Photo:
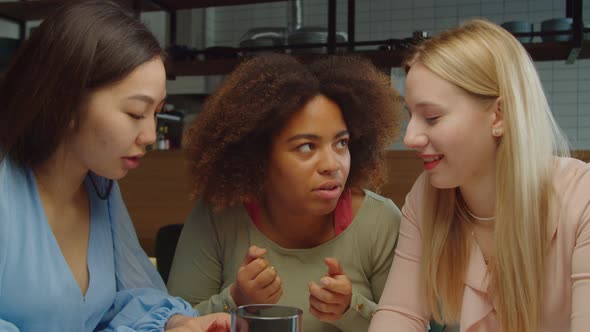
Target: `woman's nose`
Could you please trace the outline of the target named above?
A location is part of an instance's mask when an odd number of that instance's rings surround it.
[[[428,138],[425,133],[421,126],[411,119],[407,127],[403,142],[405,146],[411,149],[420,150],[424,148],[428,143]]]
[[[141,146],[145,146],[150,145],[154,143],[156,139],[156,118],[144,119],[146,120],[139,133],[136,140],[137,144]]]
[[[330,149],[330,151],[324,151],[322,154],[320,163],[319,168],[319,172],[323,174],[327,173],[329,174],[334,173],[340,170],[340,164],[338,156],[337,157],[336,152]]]

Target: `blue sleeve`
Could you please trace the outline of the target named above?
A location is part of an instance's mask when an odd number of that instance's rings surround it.
[[[187,302],[177,297],[171,297],[166,293],[156,289],[150,288],[136,288],[134,289],[129,289],[118,292],[112,308],[103,319],[103,324],[99,325],[98,331],[111,332],[150,332],[163,331],[167,321],[172,316],[178,314],[194,317],[196,313]]]
[[[20,330],[14,325],[1,319],[0,320],[0,331],[5,332],[20,332]]]
[[[106,328],[105,331],[127,332],[134,331],[161,331],[170,317],[176,314],[188,316],[196,316],[197,314],[185,300],[168,295],[166,288],[159,274],[141,247],[138,240],[129,215],[122,198],[118,185],[114,183],[113,188],[108,200],[109,215],[111,223],[115,260],[115,269],[117,289],[117,294],[112,307],[103,318],[100,327]]]

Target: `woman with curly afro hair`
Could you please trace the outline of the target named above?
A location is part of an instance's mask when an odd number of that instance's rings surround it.
[[[252,59],[240,65],[208,100],[202,112],[189,129],[185,138],[192,174],[194,193],[199,201],[184,225],[168,281],[169,291],[186,299],[202,313],[229,311],[238,306],[257,303],[290,305],[304,309],[303,322],[306,331],[366,331],[381,294],[392,261],[401,215],[393,202],[372,192],[383,183],[384,152],[398,135],[401,118],[401,97],[391,86],[390,78],[367,61],[356,58],[332,56],[304,65],[288,55],[267,55]]]

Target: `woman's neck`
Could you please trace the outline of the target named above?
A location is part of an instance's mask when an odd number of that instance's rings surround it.
[[[477,217],[486,218],[495,217],[495,196],[496,192],[495,183],[495,173],[489,171],[488,174],[483,176],[479,176],[470,182],[460,187],[461,195],[470,212]]]
[[[294,249],[311,248],[322,244],[332,239],[335,235],[333,217],[333,213],[320,216],[315,216],[291,209],[275,202],[262,202],[260,208],[260,213],[258,217],[259,228],[264,235],[277,244],[285,248]]]
[[[72,155],[68,153],[62,144],[48,160],[34,170],[35,177],[38,189],[40,193],[48,203],[57,206],[68,206],[79,199],[83,184],[84,179],[88,171],[73,159]]]

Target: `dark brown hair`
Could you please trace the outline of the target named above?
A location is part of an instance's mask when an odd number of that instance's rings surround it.
[[[88,95],[95,89],[119,81],[140,65],[156,57],[164,58],[164,52],[153,35],[143,24],[114,2],[102,0],[86,1],[69,1],[59,8],[40,25],[20,48],[0,83],[0,150],[22,167],[36,167],[48,159],[63,140],[72,126],[76,127]]]
[[[401,97],[391,86],[390,78],[364,59],[339,56],[330,56],[305,66],[291,56],[274,54],[257,57],[241,64],[206,102],[203,109],[185,134],[185,145],[191,169],[194,196],[220,208],[226,206],[259,199],[262,193],[272,136],[280,131],[289,118],[317,95],[323,95],[336,103],[341,110],[350,134],[351,169],[346,186],[361,186],[374,190],[383,183],[383,160],[385,149],[398,136],[401,119]]]

